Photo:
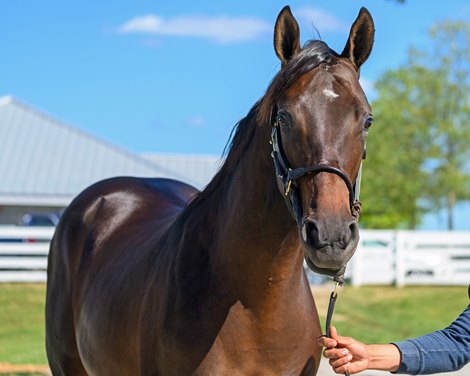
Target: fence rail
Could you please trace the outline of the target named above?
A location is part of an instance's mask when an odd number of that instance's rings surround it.
[[[470,281],[470,232],[439,232],[417,231],[387,231],[361,230],[361,240],[357,250],[351,261],[349,276],[353,285],[358,286],[366,284],[383,285],[394,284],[398,286],[411,285],[468,285]]]
[[[47,257],[49,249],[49,245],[55,229],[51,227],[28,227],[0,226],[0,282],[45,282],[47,277]]]
[[[390,285],[394,284],[398,286],[423,284],[430,285],[468,285],[470,281],[470,232],[445,232],[360,230],[361,239],[357,250],[348,267],[346,276],[354,286],[369,285]],[[51,227],[30,227],[0,226],[0,282],[45,282],[47,277],[47,257],[49,249],[49,244],[55,229]]]

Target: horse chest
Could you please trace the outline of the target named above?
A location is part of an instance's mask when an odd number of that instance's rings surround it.
[[[232,351],[221,346],[208,354],[206,358],[194,373],[194,375],[202,376],[211,375],[235,375],[239,376],[254,375],[272,376],[311,375],[315,375],[320,356],[320,352],[307,346],[302,349],[291,347],[289,351],[291,355],[287,357],[285,355],[286,351],[278,352],[268,348],[263,349],[246,347],[237,349],[237,351]]]
[[[315,324],[315,320],[308,320],[311,322],[302,322],[305,320],[295,320],[295,314],[287,315],[278,314],[262,316],[258,316],[238,303],[232,309],[211,348],[200,365],[194,373],[196,375],[299,375],[314,375],[316,366],[319,362],[321,350],[314,339],[320,335],[320,328]],[[309,316],[302,314],[303,318]],[[307,366],[308,371],[304,372]]]
[[[315,339],[320,335],[320,328],[313,312],[304,312],[301,307],[295,307],[298,313],[282,314],[278,312],[271,314],[259,314],[237,302],[221,317],[212,316],[211,320],[188,321],[170,329],[161,327],[157,332],[164,333],[157,347],[150,345],[145,352],[141,369],[149,370],[148,374],[179,375],[314,375],[321,356],[321,350]]]

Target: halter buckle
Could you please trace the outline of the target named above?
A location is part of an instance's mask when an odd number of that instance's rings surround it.
[[[289,180],[287,184],[287,188],[285,190],[284,195],[287,196],[288,196],[288,195],[290,192],[292,184],[292,180]]]

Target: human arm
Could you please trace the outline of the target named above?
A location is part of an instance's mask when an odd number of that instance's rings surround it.
[[[386,345],[367,345],[352,338],[339,336],[336,330],[332,328],[331,338],[321,337],[319,343],[328,348],[324,352],[325,357],[330,358],[330,364],[337,373],[344,373],[346,369],[352,374],[368,369],[386,370],[397,373],[414,375],[423,374],[430,374],[455,371],[461,368],[470,361],[470,305],[449,327],[417,338]]]
[[[402,361],[396,373],[411,374],[431,374],[445,372],[450,372],[458,370],[466,364],[470,362],[470,305],[464,311],[451,325],[446,328],[417,338],[395,343],[402,354]]]
[[[341,374],[347,371],[351,374],[355,374],[363,371],[367,369],[371,369],[395,372],[399,367],[401,359],[400,352],[396,346],[392,344],[365,344],[350,337],[343,337],[338,334],[336,328],[332,326],[330,330],[331,332],[331,338],[323,337],[319,338],[319,343],[323,346],[327,348],[324,352],[324,356],[329,359],[329,362],[335,372]]]

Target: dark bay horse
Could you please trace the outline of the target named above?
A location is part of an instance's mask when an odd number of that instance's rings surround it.
[[[373,21],[367,10],[362,9],[352,26],[344,51],[338,55],[322,41],[310,41],[301,49],[298,25],[287,6],[279,13],[274,32],[275,51],[281,62],[281,67],[264,96],[238,124],[225,163],[202,193],[180,181],[124,177],[102,181],[85,190],[67,208],[56,230],[49,256],[46,310],[46,348],[53,375],[316,375],[322,349],[316,344],[321,331],[316,309],[303,268],[304,257],[313,269],[331,275],[339,274],[354,252],[358,241],[357,214],[353,194],[371,118],[371,110],[358,81],[359,69],[371,52],[374,33]]]

